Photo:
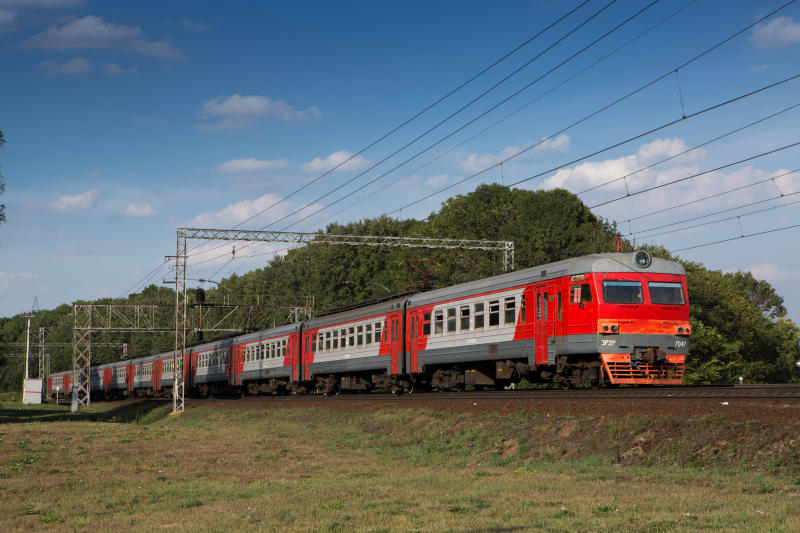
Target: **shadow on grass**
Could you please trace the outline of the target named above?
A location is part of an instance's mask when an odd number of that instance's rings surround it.
[[[57,406],[53,405],[46,408],[14,408],[0,407],[0,424],[38,422],[80,421],[99,422],[116,422],[120,423],[134,422],[143,418],[154,409],[170,404],[170,400],[149,400],[129,401],[109,409],[105,409],[107,404],[103,404],[99,409],[95,406],[82,409],[75,413],[70,413],[70,405]],[[146,422],[151,422],[161,417],[148,417]],[[167,415],[169,411],[165,409],[163,416]]]

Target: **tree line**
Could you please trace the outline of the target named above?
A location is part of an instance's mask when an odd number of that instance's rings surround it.
[[[262,307],[276,309],[259,327],[268,327],[285,317],[277,310],[313,304],[316,315],[353,303],[400,294],[426,276],[408,265],[407,259],[427,260],[417,266],[430,272],[437,288],[502,273],[502,252],[366,247],[331,245],[308,245],[272,259],[262,268],[226,278],[205,293],[206,302],[222,302],[227,298],[257,298]],[[681,260],[662,247],[650,247],[650,254],[682,262],[687,272],[693,332],[686,373],[686,384],[731,384],[741,375],[747,382],[800,382],[800,372],[794,363],[800,359],[800,328],[788,318],[782,299],[767,282],[754,279],[749,273],[726,273],[707,269],[701,264]],[[495,184],[479,186],[473,193],[451,197],[424,221],[382,217],[345,224],[330,224],[324,232],[331,234],[346,234],[500,240],[515,242],[515,267],[520,269],[590,253],[613,251],[617,226],[595,216],[575,195],[564,190],[539,191],[511,190]],[[93,342],[128,342],[130,357],[167,351],[173,348],[172,334],[107,333],[93,335]],[[64,305],[38,313],[38,324],[49,328],[48,342],[71,342],[72,306]],[[173,289],[152,285],[124,299],[100,299],[93,303],[174,303]],[[25,318],[21,315],[0,319],[0,353],[21,352],[19,348],[11,350],[1,342],[25,342]],[[24,362],[18,357],[0,357],[0,389],[18,389]],[[71,350],[53,351],[53,371],[71,367]],[[120,350],[95,350],[92,362],[101,363],[120,358]],[[625,251],[632,251],[631,243],[623,241]],[[195,298],[194,288],[188,297]]]

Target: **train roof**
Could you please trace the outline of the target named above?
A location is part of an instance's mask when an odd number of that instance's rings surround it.
[[[305,322],[305,328],[314,328],[327,326],[340,323],[348,322],[360,319],[384,314],[403,309],[405,298],[400,298],[352,309],[347,311],[337,312],[312,319]]]
[[[633,272],[684,275],[685,271],[680,263],[658,258],[652,258],[649,266],[645,268],[638,267],[635,260],[636,252],[630,253],[607,253],[582,256],[478,280],[418,294],[410,298],[408,306],[413,307],[476,294],[509,288],[531,283],[550,280],[566,276],[591,273],[628,273]]]

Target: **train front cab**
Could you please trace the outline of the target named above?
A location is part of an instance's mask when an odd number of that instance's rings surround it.
[[[596,271],[570,275],[569,281],[569,323],[574,332],[567,340],[572,345],[593,343],[602,363],[601,378],[613,384],[678,385],[683,383],[684,366],[691,332],[685,272],[679,264],[654,258],[641,251],[629,256],[633,266],[602,264],[596,265]]]

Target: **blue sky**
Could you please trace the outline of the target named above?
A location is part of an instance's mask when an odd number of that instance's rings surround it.
[[[177,226],[232,227],[344,161],[561,17],[581,2],[410,2],[398,3],[95,2],[80,0],[0,0],[0,127],[8,142],[0,151],[8,222],[0,227],[0,315],[8,316],[29,308],[35,295],[44,309],[77,299],[124,295],[147,280],[158,283],[171,275],[162,259],[173,253]],[[789,6],[672,75],[573,128],[553,134],[629,92],[669,72],[786,3],[782,1],[661,0],[565,64],[558,65],[648,5],[636,0],[591,0],[547,32],[422,116],[289,199],[244,224],[243,228],[304,231],[403,209],[392,216],[424,218],[450,195],[466,193],[485,182],[511,183],[545,173],[518,186],[530,189],[560,187],[576,192],[631,174],[580,197],[590,206],[660,185],[666,186],[595,208],[597,214],[619,222],[622,233],[675,250],[800,223],[796,204],[754,214],[750,212],[800,200],[800,153],[798,146],[671,185],[667,183],[800,141],[800,92],[795,79],[573,164],[565,164],[653,128],[800,73],[800,2]],[[777,286],[794,320],[800,319],[800,227],[680,252],[681,256],[724,271],[747,270]],[[262,266],[280,246],[237,246],[237,259],[215,244],[193,251],[188,277],[216,279]],[[382,165],[371,167],[463,106],[520,67],[518,73]],[[511,96],[508,101],[368,187],[364,185]],[[774,117],[684,154],[687,150],[777,112]],[[489,167],[487,171],[422,202],[413,202]],[[651,234],[732,216],[720,223],[659,235]],[[719,215],[652,231],[646,230],[722,211]],[[352,192],[350,197],[302,221],[297,220]],[[539,145],[499,167],[492,167],[535,143]],[[325,194],[363,172],[362,176],[332,195]],[[652,212],[687,202],[694,203],[657,214]],[[545,50],[587,20],[563,41]],[[704,199],[737,187],[738,191]]]

